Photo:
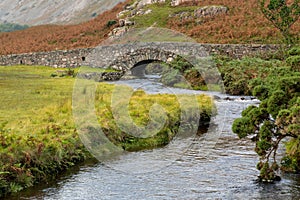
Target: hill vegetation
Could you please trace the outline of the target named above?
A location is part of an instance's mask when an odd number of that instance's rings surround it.
[[[108,33],[112,30],[113,26],[107,26],[108,21],[116,18],[116,14],[122,10],[125,4],[126,3],[120,3],[111,10],[105,12],[100,15],[94,19],[90,21],[75,25],[43,25],[31,27],[25,30],[8,33],[0,33],[0,55],[6,54],[21,53],[31,52],[48,51],[60,49],[69,49],[89,47],[95,46],[97,45],[106,38]]]
[[[200,1],[194,1],[175,7],[170,6],[169,1],[163,4],[146,5],[144,9],[150,9],[153,11],[147,15],[135,16],[131,20],[135,21],[135,27],[145,27],[152,26],[168,28],[181,32],[201,43],[281,43],[283,38],[279,31],[272,26],[271,22],[266,19],[260,10],[256,0],[241,1],[219,0],[204,0]],[[96,46],[106,39],[113,28],[117,27],[119,23],[108,23],[113,21],[117,21],[116,15],[126,7],[124,6],[134,1],[129,0],[119,4],[109,11],[107,11],[90,21],[75,25],[45,25],[32,27],[26,30],[9,33],[0,33],[0,54],[6,54],[45,51],[60,49],[67,49],[91,47]],[[210,5],[222,5],[228,8],[228,13],[215,16],[209,16],[199,19],[184,18],[177,14],[184,11],[191,12],[197,8]],[[299,37],[300,29],[299,19],[291,28],[291,33]]]

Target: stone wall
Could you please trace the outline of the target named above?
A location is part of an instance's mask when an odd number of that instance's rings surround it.
[[[0,55],[0,65],[5,65],[3,66],[12,65],[35,65],[50,66],[56,68],[72,68],[81,66],[84,61],[85,61],[87,56],[89,55],[92,50],[91,48],[86,48],[88,49],[84,49],[64,50],[66,51],[61,50],[48,52],[42,52],[30,53],[20,54],[4,55]]]
[[[6,55],[0,55],[0,65],[38,65],[49,66],[57,68],[78,67],[82,65],[89,65],[89,63],[97,62],[96,60],[102,60],[108,59],[111,61],[115,60],[115,61],[121,62],[117,57],[127,56],[125,54],[116,56],[111,50],[110,48],[100,47],[100,49],[107,48],[107,55],[99,55],[99,57],[93,57],[94,60],[89,60],[91,55],[96,49],[91,48],[85,49],[78,49],[62,51],[41,52],[33,53],[20,54]],[[240,58],[247,55],[264,54],[277,51],[280,46],[272,45],[245,45],[223,44],[203,44],[201,45],[208,53],[213,54],[224,55],[236,58]],[[160,54],[163,49],[168,50],[170,45],[176,47],[184,46],[184,49],[187,53],[195,51],[193,47],[193,43],[185,45],[181,43],[172,43],[174,44],[166,43],[159,43],[157,48]],[[128,45],[119,46],[115,46],[116,50],[121,53],[123,49],[116,49],[118,48],[124,48],[124,52],[127,52],[128,49]],[[133,46],[133,49],[140,49],[138,44],[129,45],[129,46]],[[145,48],[145,43],[140,46]],[[176,52],[176,49],[173,51]]]
[[[256,44],[202,44],[202,45],[206,50],[208,52],[212,55],[214,54],[228,56],[234,58],[241,58],[245,56],[258,55],[263,55],[273,53],[279,50],[281,46],[280,45],[262,44],[264,45]]]

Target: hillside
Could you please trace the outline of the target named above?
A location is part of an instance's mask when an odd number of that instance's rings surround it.
[[[171,6],[169,0],[164,3],[146,5],[142,7],[144,14],[137,14],[139,10],[132,10],[132,8],[124,12],[123,17],[135,22],[135,27],[147,27],[152,26],[168,28],[181,32],[201,43],[280,43],[282,38],[278,30],[274,28],[264,17],[261,13],[257,5],[257,0],[240,1],[220,0],[203,0],[187,2],[178,6]],[[112,29],[117,27],[119,23],[111,24],[108,22],[116,19],[117,14],[123,10],[129,2],[133,2],[132,0],[128,0],[119,4],[112,9],[101,14],[90,21],[75,25],[45,25],[32,27],[26,30],[9,33],[0,33],[0,54],[6,54],[30,52],[55,50],[58,49],[67,49],[87,47],[92,47],[97,45],[107,38]],[[220,14],[200,16],[197,18],[191,17],[191,13],[194,16],[195,10],[212,5],[219,7],[225,7],[227,11]],[[300,35],[300,19],[292,26],[292,33]]]
[[[35,26],[28,29],[22,31],[18,31],[7,33],[0,33],[0,54],[4,54],[23,53],[28,52],[49,51],[59,49],[64,49],[81,48],[86,47],[95,46],[101,42],[112,29],[114,27],[107,27],[107,22],[112,19],[116,19],[116,14],[122,10],[124,6],[124,3],[120,3],[110,10],[106,11],[90,21],[75,25],[45,25]]]
[[[85,21],[89,20],[94,17],[106,10],[110,9],[118,3],[125,0],[67,0],[61,1],[53,0],[55,1],[41,0],[2,0],[0,3],[0,23],[6,22],[11,23],[23,24],[32,25],[51,24],[64,23],[62,24],[71,23],[76,23]]]

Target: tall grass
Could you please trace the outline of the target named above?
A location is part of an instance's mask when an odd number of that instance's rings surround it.
[[[16,192],[53,177],[62,171],[91,156],[80,140],[72,115],[72,95],[75,79],[71,77],[52,77],[51,74],[56,73],[56,69],[38,66],[18,66],[4,67],[0,66],[0,88],[1,92],[0,117],[0,197],[8,193]],[[111,96],[115,86],[103,83],[97,83],[98,87],[95,100],[96,113],[100,124],[107,137],[116,145],[130,151],[157,147],[165,145],[176,135],[179,126],[181,109],[174,95],[148,95],[142,91],[136,91],[129,102],[129,113],[134,122],[139,126],[143,126],[149,122],[149,113],[151,106],[155,103],[162,105],[167,115],[166,122],[157,134],[147,138],[135,137],[121,130],[114,121],[116,116],[112,116]],[[203,122],[209,121],[213,108],[211,98],[204,96],[197,96]],[[186,111],[191,113],[192,118],[199,115],[194,107],[190,105],[188,100],[184,100]],[[159,116],[156,120],[162,120]],[[120,104],[124,103],[121,98]]]

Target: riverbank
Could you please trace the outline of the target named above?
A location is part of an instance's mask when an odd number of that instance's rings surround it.
[[[11,67],[0,67],[0,86],[1,90],[0,121],[0,167],[0,197],[8,193],[14,193],[36,184],[43,182],[55,177],[61,172],[91,156],[79,139],[76,127],[72,117],[72,109],[71,102],[75,78],[71,74],[64,76],[54,76],[53,74],[57,73],[57,69],[47,67],[35,66],[15,66]],[[107,136],[115,145],[119,146],[128,151],[132,151],[163,146],[169,143],[176,134],[180,120],[180,107],[179,103],[174,103],[177,97],[174,95],[149,95],[141,91],[136,91],[133,96],[130,102],[130,114],[135,123],[141,126],[147,124],[149,117],[148,113],[153,103],[161,104],[169,117],[160,132],[153,137],[145,138],[141,138],[133,137],[121,131],[115,123],[109,104],[114,85],[99,83],[96,95],[96,111],[99,121]],[[211,98],[200,94],[198,101],[201,112],[203,122],[208,121],[214,110]],[[195,108],[191,107],[188,109],[195,110]]]
[[[227,95],[221,94],[221,100],[215,101],[218,111],[217,115],[212,120],[208,133],[183,139],[175,138],[167,147],[150,150],[128,153],[120,157],[100,163],[81,165],[80,170],[77,165],[65,174],[58,178],[52,183],[31,188],[14,196],[9,196],[4,200],[35,199],[51,200],[56,199],[94,199],[100,197],[104,199],[217,199],[266,199],[271,198],[275,200],[286,199],[300,199],[299,180],[299,175],[291,174],[282,174],[282,181],[267,185],[257,182],[258,172],[255,168],[257,156],[253,150],[255,143],[247,139],[240,140],[231,130],[232,121],[240,116],[242,111],[249,105],[258,105],[259,101],[247,99],[242,101],[242,96],[236,96],[232,101],[224,100]],[[158,77],[152,78],[147,79],[121,80],[117,84],[125,84],[135,88],[142,88],[148,93],[162,93],[185,94],[203,92],[174,88],[164,87],[157,81]],[[216,140],[217,144],[205,142],[212,139],[211,135]],[[211,95],[217,94],[215,92],[207,92]]]
[[[261,54],[245,56],[240,58],[235,58],[222,55],[218,55],[212,56],[210,65],[217,68],[222,79],[222,83],[224,86],[224,91],[230,95],[244,95],[251,96],[254,88],[256,84],[255,80],[266,80],[271,75],[278,73],[278,71],[291,71],[289,70],[299,71],[299,61],[300,53],[299,47],[295,47],[287,51],[283,49],[267,54]],[[162,73],[161,82],[172,87],[185,88],[190,88],[196,90],[208,90],[206,83],[207,79],[214,83],[217,86],[221,84],[219,80],[214,77],[203,77],[209,74],[201,69],[198,69],[182,58],[179,58],[170,63],[170,67],[162,64]],[[209,88],[214,88],[212,84]],[[216,87],[216,91],[218,91],[218,87]],[[185,84],[187,81],[189,85]]]

